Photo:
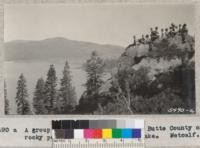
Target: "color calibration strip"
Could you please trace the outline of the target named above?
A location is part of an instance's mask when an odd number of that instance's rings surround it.
[[[123,139],[128,138],[142,138],[142,130],[144,127],[144,121],[142,120],[75,120],[61,120],[57,121],[52,121],[52,128],[54,132],[54,135],[56,139],[112,139],[112,138],[116,139],[123,138]]]
[[[53,148],[123,148],[144,148],[144,120],[55,120],[53,121],[52,122],[52,128]]]

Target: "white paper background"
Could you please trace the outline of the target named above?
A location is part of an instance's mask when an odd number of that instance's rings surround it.
[[[52,144],[44,141],[42,142],[26,142],[23,140],[24,131],[25,127],[50,127],[51,123],[49,122],[54,118],[60,119],[61,118],[68,118],[73,117],[86,119],[91,118],[104,118],[102,119],[109,118],[121,118],[119,119],[126,118],[138,118],[145,119],[145,126],[151,125],[152,126],[161,125],[165,126],[174,125],[183,125],[187,124],[192,125],[200,125],[200,103],[199,99],[200,95],[199,87],[200,77],[199,71],[200,64],[199,60],[200,54],[199,50],[200,38],[199,31],[200,33],[199,13],[200,15],[200,5],[197,1],[185,0],[166,0],[160,1],[162,0],[148,1],[143,0],[141,1],[137,0],[133,1],[129,0],[122,0],[124,1],[116,0],[72,0],[67,1],[63,0],[2,0],[0,3],[0,47],[1,51],[0,56],[0,79],[1,77],[0,90],[1,95],[0,104],[0,113],[2,118],[0,120],[0,127],[4,127],[4,126],[12,128],[17,127],[23,132],[19,132],[15,135],[16,134],[8,134],[0,133],[0,147],[34,147],[50,147]],[[196,57],[196,111],[197,111],[196,115],[149,115],[133,116],[135,115],[129,116],[68,116],[29,116],[10,116],[4,117],[3,81],[3,38],[3,4],[13,4],[24,3],[28,4],[39,3],[55,3],[79,3],[83,4],[94,3],[106,3],[110,4],[115,3],[142,3],[140,2],[153,4],[156,3],[162,3],[160,4],[167,3],[174,4],[181,3],[179,4],[188,3],[194,3],[196,6],[196,33],[195,37]],[[200,147],[200,139],[195,138],[181,139],[183,140],[170,139],[167,132],[163,133],[159,132],[160,140],[146,140],[146,147],[159,147],[164,146],[169,147],[167,146],[178,147]]]

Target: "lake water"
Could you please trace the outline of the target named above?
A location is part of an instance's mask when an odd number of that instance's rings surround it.
[[[10,103],[10,114],[16,114],[16,104],[15,100],[17,83],[20,74],[23,73],[26,79],[27,83],[28,90],[29,96],[29,101],[32,103],[33,94],[35,87],[38,78],[43,77],[44,80],[46,80],[46,75],[48,71],[50,64],[54,64],[54,65],[56,69],[56,73],[58,80],[58,85],[62,76],[62,72],[64,67],[65,62],[66,61],[62,60],[56,62],[54,60],[53,62],[47,61],[49,62],[43,61],[29,61],[23,62],[25,61],[15,62],[10,61],[4,63],[5,71],[5,75],[7,86],[7,97]],[[82,69],[81,68],[82,64],[78,62],[74,61],[75,62],[69,62],[71,74],[73,76],[72,78],[72,82],[76,89],[77,96],[78,100],[85,89],[83,85],[86,81],[86,72]]]

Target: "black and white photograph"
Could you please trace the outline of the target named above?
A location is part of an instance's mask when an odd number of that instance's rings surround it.
[[[9,4],[4,6],[4,87],[5,115],[122,115],[155,114],[195,114],[196,110],[195,95],[195,6],[191,4],[117,4]]]

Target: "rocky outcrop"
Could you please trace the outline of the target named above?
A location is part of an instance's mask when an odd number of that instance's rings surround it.
[[[132,45],[128,46],[120,57],[118,63],[118,67],[114,69],[112,74],[112,78],[105,82],[105,83],[100,90],[100,94],[110,94],[109,98],[113,98],[109,101],[104,95],[104,104],[100,109],[104,108],[104,115],[107,109],[108,114],[114,114],[114,112],[110,113],[109,112],[111,109],[107,106],[112,104],[113,108],[114,104],[109,102],[115,100],[116,106],[120,106],[112,96],[123,95],[125,99],[129,94],[129,98],[132,104],[128,107],[131,107],[133,113],[169,113],[167,109],[175,107],[180,107],[185,108],[186,111],[190,109],[195,110],[195,80],[194,57],[194,39],[191,35],[186,35],[184,44],[180,35],[175,35],[177,36],[161,39],[155,40],[152,44],[152,50],[149,50],[149,44]],[[137,103],[141,102],[143,107],[139,107]],[[163,106],[158,106],[158,104],[163,104]],[[122,92],[119,93],[119,87]],[[168,105],[164,107],[167,101]],[[185,111],[183,113],[191,113]],[[106,107],[105,102],[108,102]],[[124,112],[122,110],[122,115]]]

